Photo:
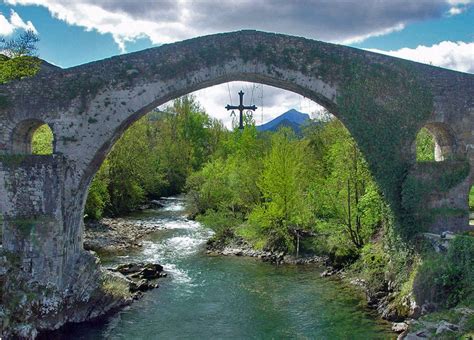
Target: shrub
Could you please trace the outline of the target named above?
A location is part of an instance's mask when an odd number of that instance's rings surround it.
[[[425,259],[420,267],[414,282],[414,293],[418,303],[432,302],[437,304],[441,307],[450,308],[460,303],[473,305],[474,301],[474,238],[470,236],[457,236],[451,243],[446,254],[432,252],[425,255]]]

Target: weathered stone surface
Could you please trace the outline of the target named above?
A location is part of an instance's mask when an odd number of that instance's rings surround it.
[[[436,154],[438,160],[446,160],[431,166],[430,173],[448,173],[457,167],[456,162],[474,162],[474,76],[355,49],[296,37],[252,31],[243,31],[197,38],[70,68],[40,72],[37,76],[0,86],[0,208],[4,250],[16,256],[10,266],[27,282],[37,282],[38,286],[58,292],[55,310],[65,311],[76,301],[90,301],[93,281],[100,277],[84,272],[98,273],[97,265],[81,262],[89,256],[83,249],[83,211],[88,187],[93,176],[115,142],[128,127],[151,109],[181,95],[220,83],[238,80],[258,82],[286,89],[305,96],[324,106],[341,120],[354,137],[367,159],[370,168],[394,211],[397,222],[410,220],[416,213],[418,199],[406,179],[424,181],[426,168],[416,167],[413,145],[417,131],[426,125],[437,141]],[[423,221],[432,232],[468,230],[467,197],[474,167],[470,166],[456,181],[449,181],[442,188],[423,182],[430,190],[428,208],[439,213],[433,221]],[[54,154],[50,156],[31,156],[31,132],[44,123],[49,124],[55,136]],[[11,302],[12,275],[7,273],[3,298]],[[49,316],[43,316],[35,309],[36,320],[46,320],[40,327],[52,326]],[[72,318],[66,311],[55,316],[58,325]],[[406,192],[413,194],[402,202],[400,198]],[[24,284],[23,290],[33,289]]]
[[[401,322],[397,323],[393,323],[392,326],[392,331],[397,332],[395,333],[400,333],[406,331],[408,328],[408,324],[407,324],[404,322]]]
[[[459,328],[459,326],[455,325],[443,320],[443,321],[440,322],[436,330],[436,335],[442,335],[448,333],[452,333],[458,330]]]

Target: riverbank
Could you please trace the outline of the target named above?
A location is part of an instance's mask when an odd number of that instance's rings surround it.
[[[269,262],[277,265],[284,264],[295,264],[299,265],[316,263],[325,264],[328,260],[328,258],[324,256],[317,256],[313,255],[309,256],[306,255],[298,256],[287,254],[283,252],[264,250],[258,250],[253,248],[252,245],[241,238],[235,237],[228,242],[224,244],[217,242],[213,239],[209,240],[206,245],[206,254],[213,256],[242,256],[258,258],[264,262]]]

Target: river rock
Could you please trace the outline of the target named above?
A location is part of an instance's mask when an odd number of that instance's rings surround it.
[[[164,207],[164,206],[163,202],[162,202],[158,200],[153,200],[149,202],[150,206],[152,206],[154,208],[160,208]]]
[[[118,265],[117,267],[108,270],[119,275],[123,275],[127,280],[129,285],[129,291],[134,294],[133,297],[135,300],[140,298],[143,292],[159,287],[153,281],[159,278],[168,276],[163,271],[163,266],[156,263],[145,263],[139,262],[137,263],[130,263]]]
[[[327,269],[320,274],[320,277],[329,277],[335,274],[335,270],[331,269],[333,268],[329,268]]]
[[[144,292],[149,290],[154,289],[158,287],[158,284],[151,283],[150,281],[146,279],[141,279],[136,285],[136,289],[139,291]]]
[[[161,273],[163,272],[163,268],[164,267],[159,264],[149,263],[145,265],[145,266],[141,271],[141,277],[148,280],[155,279],[161,277]]]
[[[87,250],[106,252],[113,252],[122,251],[131,248],[141,247],[141,239],[146,235],[161,228],[161,226],[150,222],[120,218],[105,218],[99,221],[88,221],[85,223],[84,242],[84,248]]]
[[[139,272],[143,267],[145,265],[142,263],[130,263],[126,264],[119,265],[115,268],[112,270],[119,272],[124,275],[127,275]]]
[[[407,340],[415,340],[426,339],[430,333],[429,332],[428,330],[424,329],[423,329],[416,332],[406,334],[406,336],[402,337],[402,339]]]
[[[453,333],[459,329],[459,326],[452,324],[446,321],[442,320],[438,325],[438,326],[436,330],[436,335],[439,335]]]
[[[406,331],[408,328],[408,324],[404,322],[400,322],[398,323],[393,323],[391,328],[393,332],[400,333]]]
[[[127,264],[123,264],[111,269],[112,271],[119,272],[129,278],[138,279],[142,279],[151,280],[166,276],[163,274],[163,268],[160,264],[154,263],[129,263]]]

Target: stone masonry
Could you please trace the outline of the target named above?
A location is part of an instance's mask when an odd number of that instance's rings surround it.
[[[0,86],[0,219],[3,229],[3,251],[16,259],[12,265],[30,281],[58,292],[68,292],[70,301],[78,298],[84,263],[81,259],[89,256],[82,248],[83,212],[88,187],[95,173],[116,141],[132,123],[154,108],[168,101],[191,92],[221,83],[240,80],[262,83],[298,93],[324,106],[344,123],[360,146],[380,187],[391,206],[399,223],[417,212],[416,206],[403,198],[407,178],[424,179],[416,165],[413,145],[417,131],[426,126],[437,142],[436,156],[443,171],[449,174],[451,168],[464,161],[467,170],[443,187],[432,186],[427,196],[427,209],[456,212],[437,216],[427,228],[437,232],[445,230],[456,232],[468,229],[468,192],[473,180],[474,150],[474,76],[342,46],[296,37],[252,31],[241,31],[202,37],[111,58],[67,69],[52,69],[43,71],[34,77]],[[45,123],[51,127],[55,139],[53,156],[31,156],[31,137],[33,130]],[[67,303],[63,301],[56,306],[56,326],[67,320],[61,317]],[[437,171],[438,164],[433,164],[433,172]]]

